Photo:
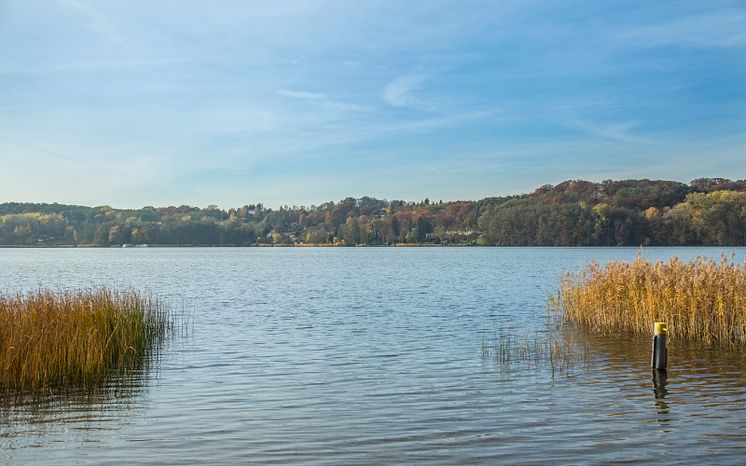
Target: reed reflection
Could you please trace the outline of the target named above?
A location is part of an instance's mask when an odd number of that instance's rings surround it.
[[[615,383],[623,385],[622,397],[638,397],[652,385],[656,406],[662,411],[669,412],[671,383],[666,372],[653,372],[649,380],[651,350],[650,337],[620,333],[601,334],[570,324],[549,320],[542,331],[526,335],[520,334],[513,329],[501,329],[490,334],[483,334],[481,349],[483,363],[505,368],[512,366],[550,369],[552,376],[582,372],[589,375],[596,373],[604,377],[592,377],[585,379],[587,383]],[[669,348],[671,368],[676,374],[676,393],[694,395],[700,399],[728,399],[733,396],[741,396],[746,382],[746,361],[742,350],[729,346],[716,346],[678,339],[670,341]]]
[[[669,368],[685,375],[704,374],[711,379],[736,380],[740,383],[746,382],[746,359],[741,348],[725,345],[708,345],[698,342],[678,339],[668,341]],[[650,337],[626,334],[619,332],[611,332],[603,334],[596,333],[584,328],[569,325],[565,325],[561,331],[565,333],[571,332],[577,345],[583,348],[589,358],[596,361],[594,368],[600,364],[610,369],[623,370],[650,367],[651,350]]]
[[[73,387],[57,391],[48,391],[42,394],[24,394],[14,393],[0,394],[0,430],[5,438],[21,437],[29,431],[44,432],[48,426],[74,423],[79,430],[99,430],[106,427],[98,421],[122,411],[126,411],[137,406],[148,386],[156,361],[151,361],[125,374],[114,374],[103,384],[91,387]]]

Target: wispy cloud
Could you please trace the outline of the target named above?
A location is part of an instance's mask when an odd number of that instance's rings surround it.
[[[326,94],[322,93],[303,91],[285,89],[281,89],[275,92],[283,96],[301,100],[312,103],[320,104],[340,110],[361,112],[365,112],[371,110],[368,108],[360,105],[332,100]]]
[[[148,67],[166,66],[185,62],[185,60],[177,58],[160,58],[158,59],[124,60],[105,60],[78,62],[52,64],[40,65],[32,67],[0,70],[0,75],[48,73],[75,71],[118,69]]]
[[[382,96],[384,101],[390,105],[396,107],[401,107],[410,106],[418,102],[412,94],[421,87],[428,76],[421,74],[415,74],[398,77],[389,82],[384,88]]]
[[[604,124],[600,123],[595,123],[587,120],[576,118],[565,118],[564,123],[568,126],[580,130],[595,137],[621,142],[634,143],[647,143],[651,141],[633,132],[633,128],[638,126],[638,122],[628,122],[608,123]]]
[[[3,141],[17,147],[25,149],[33,154],[39,155],[42,159],[44,155],[53,157],[57,159],[69,162],[74,162],[79,161],[73,157],[34,143],[13,138],[9,138],[3,135],[0,135],[0,141]]]
[[[88,29],[105,39],[115,44],[122,46],[126,46],[127,44],[123,36],[118,33],[112,25],[106,16],[97,9],[82,1],[78,0],[58,0],[59,3],[73,9],[81,16],[85,19],[85,24]]]
[[[289,134],[285,137],[259,142],[254,140],[242,145],[238,152],[256,154],[255,159],[317,158],[327,156],[343,147],[355,149],[368,144],[379,144],[402,137],[417,137],[482,121],[491,120],[496,122],[499,118],[504,120],[511,118],[503,115],[502,109],[489,109],[453,113],[424,118],[394,122],[381,119],[348,121],[343,123],[334,123],[327,127],[314,127],[299,134]]]
[[[627,28],[616,33],[617,37],[624,42],[634,42],[637,46],[648,47],[679,45],[707,48],[718,47],[746,47],[746,10],[725,9],[685,17]]]
[[[329,100],[325,94],[321,93],[317,93],[304,91],[299,91],[282,89],[277,91],[277,94],[282,95],[287,97],[291,97],[303,100],[318,102],[328,102]]]

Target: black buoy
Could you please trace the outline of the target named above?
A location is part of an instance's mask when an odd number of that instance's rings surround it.
[[[666,371],[667,363],[667,348],[666,343],[667,331],[667,324],[662,322],[655,322],[652,357],[651,366],[652,364],[653,369],[660,371]]]

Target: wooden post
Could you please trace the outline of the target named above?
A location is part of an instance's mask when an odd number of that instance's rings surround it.
[[[651,365],[655,370],[666,371],[667,363],[667,352],[666,339],[668,330],[667,329],[667,324],[662,322],[656,322],[654,329],[653,347]]]

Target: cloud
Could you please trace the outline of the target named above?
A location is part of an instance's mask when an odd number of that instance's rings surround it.
[[[317,102],[328,102],[329,100],[327,96],[322,93],[318,93],[302,91],[298,91],[281,89],[277,91],[277,94],[298,99]]]
[[[36,155],[40,153],[65,161],[72,162],[78,161],[76,159],[67,155],[37,144],[13,138],[9,138],[3,135],[0,135],[0,141],[5,142],[17,147],[25,149]]]
[[[722,47],[746,47],[746,13],[742,10],[720,10],[709,13],[690,16],[666,22],[630,28],[618,34],[618,38],[623,41],[633,41],[641,46],[653,47],[657,46],[680,45],[705,48]]]
[[[164,58],[160,59],[126,60],[107,60],[80,62],[63,63],[15,69],[0,70],[0,76],[16,74],[53,73],[60,72],[94,70],[105,70],[110,69],[115,70],[128,68],[132,68],[166,66],[174,64],[185,63],[185,60],[177,58]]]
[[[636,135],[631,130],[638,124],[635,122],[629,122],[605,124],[594,123],[580,119],[571,118],[564,121],[569,126],[586,132],[597,137],[617,141],[632,143],[647,143],[649,141]]]
[[[126,42],[119,33],[118,34],[105,15],[95,8],[78,0],[57,0],[61,4],[74,9],[77,13],[85,18],[87,28],[107,40],[113,43],[121,46],[125,46]]]
[[[371,110],[364,106],[332,100],[326,94],[322,93],[304,91],[285,89],[281,89],[275,92],[283,96],[301,100],[312,103],[316,103],[339,110],[345,111],[366,112]]]
[[[385,102],[394,107],[403,107],[415,105],[416,101],[411,94],[418,89],[426,79],[426,75],[411,75],[398,77],[389,82],[384,88],[382,97]]]
[[[239,154],[258,154],[257,158],[263,159],[293,157],[326,157],[334,148],[345,147],[353,149],[364,147],[369,143],[374,144],[395,139],[402,136],[412,137],[471,124],[478,121],[492,120],[494,122],[504,118],[502,109],[487,109],[465,112],[456,112],[446,115],[394,122],[383,119],[365,119],[361,120],[349,119],[326,126],[317,126],[304,130],[301,136],[297,132],[285,133],[285,137],[261,141],[254,140],[248,141],[239,148]],[[296,126],[306,128],[305,124],[296,124]]]

